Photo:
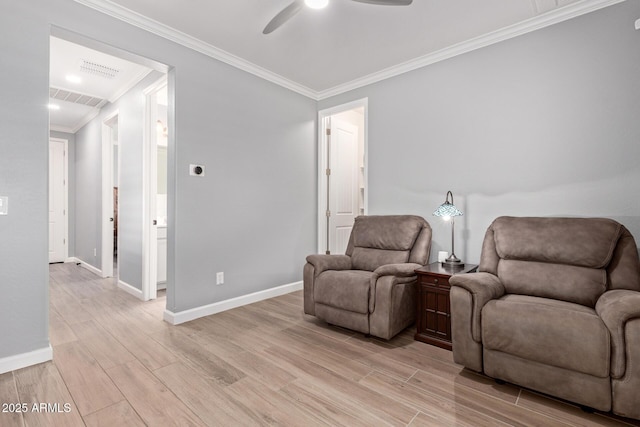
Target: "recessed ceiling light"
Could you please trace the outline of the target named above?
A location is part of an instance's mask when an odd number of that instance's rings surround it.
[[[49,111],[50,110],[60,110],[61,107],[59,105],[50,103],[51,104],[48,104]]]
[[[82,80],[79,76],[70,74],[66,76],[66,80],[71,83],[78,84],[79,84],[83,81]]]
[[[309,7],[315,9],[320,9],[324,8],[328,5],[329,1],[330,0],[305,0],[305,4]]]

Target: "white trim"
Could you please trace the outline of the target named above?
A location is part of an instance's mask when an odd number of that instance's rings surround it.
[[[119,289],[123,290],[128,293],[141,300],[143,300],[143,295],[141,290],[136,288],[133,286],[119,279],[117,285]]]
[[[77,132],[88,123],[100,114],[100,110],[95,107],[94,109],[81,118],[75,125],[74,127],[68,127],[54,124],[50,125],[50,130],[55,131],[74,134]]]
[[[115,103],[121,97],[126,93],[133,88],[139,83],[148,75],[154,70],[150,69],[143,69],[137,75],[133,76],[130,80],[107,100],[111,103]]]
[[[317,231],[318,253],[325,253],[327,243],[326,228],[325,228],[327,217],[326,218],[327,205],[326,194],[327,188],[326,184],[327,178],[326,174],[327,160],[326,119],[336,114],[359,108],[364,108],[364,157],[363,161],[364,165],[364,215],[368,214],[369,188],[368,176],[369,172],[368,161],[368,98],[365,98],[318,111],[318,162],[317,166],[318,174],[318,183],[317,190],[318,202]]]
[[[113,173],[113,156],[112,129],[107,123],[120,114],[118,109],[102,119],[101,123],[102,135],[102,163],[101,186],[102,191],[101,200],[101,258],[100,263],[102,270],[102,278],[113,277],[113,253],[114,239],[113,235],[114,227],[114,223],[107,218],[112,218],[114,209],[113,202],[113,184],[114,180]],[[118,150],[118,159],[120,156],[120,150]],[[120,132],[118,132],[118,140],[120,137]]]
[[[70,257],[72,258],[68,258],[67,262],[74,262],[80,264],[80,266],[84,268],[101,277],[102,277],[102,271],[99,269],[76,257]]]
[[[303,281],[287,284],[222,301],[178,312],[173,312],[167,309],[164,311],[164,320],[173,325],[177,325],[183,323],[202,317],[214,314],[275,297],[283,295],[303,289]]]
[[[49,345],[40,349],[28,352],[6,357],[0,359],[0,374],[2,374],[34,365],[50,361],[53,359],[53,351],[51,345]]]
[[[482,35],[405,62],[334,87],[326,90],[316,92],[317,100],[321,100],[409,72],[444,60],[541,29],[624,1],[626,0],[583,0],[548,12],[507,27],[491,32]]]
[[[315,98],[315,91],[305,86],[288,79],[280,75],[198,39],[138,13],[107,0],[74,0],[79,3],[115,18],[174,42],[247,72],[308,97]]]
[[[321,100],[392,77],[465,53],[556,24],[619,3],[626,0],[584,0],[558,8],[516,24],[494,31],[386,69],[322,91],[317,91],[295,82],[189,35],[107,0],[74,0],[79,3],[115,18],[228,64],[315,100]]]
[[[168,76],[165,75],[143,90],[145,97],[145,104],[143,134],[143,163],[142,167],[143,183],[143,215],[142,280],[142,297],[143,301],[157,298],[157,226],[153,225],[153,220],[157,218],[157,140],[151,137],[155,134],[156,121],[151,118],[156,117],[157,105],[157,92],[165,87],[168,92]],[[154,176],[152,180],[152,171]]]

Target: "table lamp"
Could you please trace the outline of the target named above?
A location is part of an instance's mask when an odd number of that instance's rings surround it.
[[[441,217],[446,221],[451,220],[451,255],[443,262],[443,266],[459,267],[463,267],[464,265],[460,259],[456,257],[454,249],[454,217],[464,215],[453,203],[453,195],[451,191],[448,191],[446,195],[446,199],[444,203],[437,208],[433,213],[434,216]],[[449,201],[449,197],[451,197],[451,201]]]

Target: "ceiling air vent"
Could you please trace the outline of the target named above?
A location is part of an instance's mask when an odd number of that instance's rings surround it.
[[[98,76],[109,79],[113,79],[119,74],[120,70],[104,65],[82,59],[80,63],[80,70],[86,73]]]
[[[95,97],[52,87],[50,87],[50,98],[73,103],[85,105],[98,108],[102,107],[107,101],[101,98]]]

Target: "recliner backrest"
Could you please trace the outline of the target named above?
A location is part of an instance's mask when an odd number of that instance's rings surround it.
[[[593,307],[600,295],[608,289],[629,289],[640,290],[640,265],[635,241],[626,228],[614,220],[602,218],[538,218],[498,217],[491,225],[487,231],[483,245],[479,271],[489,272],[499,276],[508,293],[537,296],[558,299]]]
[[[423,265],[428,262],[431,239],[431,228],[424,218],[411,215],[388,215],[384,216],[360,216],[356,218],[345,254],[352,258],[352,268],[362,270],[372,271],[383,265],[398,263],[414,262]]]

